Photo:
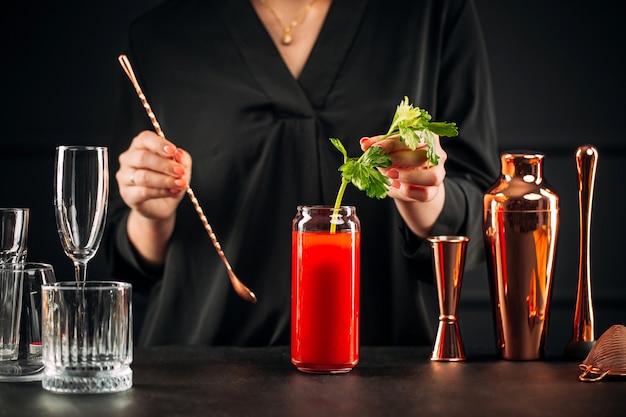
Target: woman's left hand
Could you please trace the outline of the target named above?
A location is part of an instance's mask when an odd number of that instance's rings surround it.
[[[408,202],[427,202],[433,200],[441,192],[446,172],[444,167],[447,155],[440,145],[439,137],[435,135],[436,154],[440,157],[438,165],[433,165],[426,159],[426,144],[421,145],[413,152],[400,140],[398,134],[380,141],[381,136],[365,137],[359,141],[363,152],[372,146],[378,146],[391,157],[392,164],[388,167],[378,169],[391,180],[388,196],[397,200]]]
[[[445,191],[444,180],[446,172],[444,167],[447,155],[440,146],[439,136],[435,138],[436,153],[439,157],[438,165],[432,165],[426,158],[426,144],[419,146],[416,150],[412,151],[395,135],[380,141],[381,136],[361,138],[361,147],[364,151],[373,146],[380,146],[391,158],[392,164],[388,167],[378,169],[391,180],[388,196],[394,199],[397,209],[411,231],[416,235],[423,238],[428,236],[443,209],[445,198]]]

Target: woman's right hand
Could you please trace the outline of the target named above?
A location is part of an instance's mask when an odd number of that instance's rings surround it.
[[[177,207],[184,195],[190,179],[192,162],[190,155],[170,142],[151,131],[143,131],[133,139],[129,148],[119,156],[120,167],[116,174],[116,178],[122,199],[132,210],[147,218],[155,220],[165,220],[174,215]]]
[[[191,177],[192,160],[190,155],[167,140],[150,131],[143,131],[134,138],[129,148],[119,156],[120,167],[116,174],[116,178],[121,198],[131,209],[127,225],[128,237],[141,256],[149,263],[157,265],[163,263],[168,242],[174,228],[177,207],[184,196]]]

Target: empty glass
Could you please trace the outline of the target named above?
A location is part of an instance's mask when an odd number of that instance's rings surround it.
[[[108,153],[106,147],[83,146],[59,146],[56,150],[55,175],[55,201],[57,226],[62,245],[66,254],[74,263],[77,282],[86,281],[87,263],[96,253],[100,244],[104,228],[107,210],[109,181],[108,170]]]
[[[9,269],[8,271],[0,270],[0,362],[16,360],[18,355],[19,333],[22,292],[22,283],[21,276],[15,274]]]
[[[133,357],[131,284],[119,282],[93,281],[78,283],[69,281],[43,286],[43,361],[45,368],[42,383],[44,389],[55,392],[70,393],[106,393],[123,391],[132,387],[133,373],[130,367]]]
[[[2,287],[0,291],[0,297],[2,301],[3,317],[8,318],[5,301],[12,302],[13,336],[11,347],[12,355],[0,361],[0,381],[32,381],[41,379],[43,364],[41,359],[42,343],[42,336],[41,319],[42,315],[41,302],[41,287],[45,284],[55,283],[55,275],[52,265],[44,263],[27,262],[25,263],[7,263],[0,265],[0,280]],[[2,333],[8,336],[3,341],[12,340],[7,333],[8,326],[2,328]],[[8,345],[1,350],[8,352]],[[1,318],[0,323],[4,323]]]
[[[29,219],[29,208],[0,208],[0,264],[8,262],[24,262],[27,252],[27,239]]]

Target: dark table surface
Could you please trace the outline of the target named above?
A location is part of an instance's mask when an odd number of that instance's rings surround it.
[[[613,376],[598,383],[579,382],[578,363],[552,359],[524,362],[498,360],[490,356],[469,356],[466,362],[431,362],[428,350],[405,347],[362,347],[360,363],[351,373],[340,375],[307,375],[296,370],[291,364],[288,347],[267,348],[188,347],[174,346],[136,349],[134,363],[134,387],[129,391],[113,394],[72,395],[51,393],[43,390],[39,383],[0,383],[0,416],[61,416],[65,417],[80,416],[264,416],[408,416],[626,416],[626,377]]]

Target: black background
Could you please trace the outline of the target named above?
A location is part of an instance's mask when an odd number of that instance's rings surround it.
[[[576,1],[554,0],[501,1],[476,0],[489,54],[496,99],[500,150],[531,149],[546,154],[545,176],[561,197],[561,229],[554,280],[551,323],[548,344],[549,350],[560,351],[571,335],[579,263],[577,182],[574,154],[577,147],[586,143],[597,145],[599,156],[593,212],[592,241],[592,286],[596,315],[596,339],[610,324],[626,322],[626,280],[621,267],[626,230],[622,207],[622,178],[626,162],[623,128],[626,90],[625,40],[626,8],[619,0]],[[56,231],[52,201],[54,147],[61,144],[108,144],[111,121],[115,113],[114,91],[121,68],[117,62],[126,29],[132,18],[160,1],[156,0],[60,1],[24,1],[3,5],[0,15],[0,101],[0,177],[3,185],[0,194],[0,206],[23,206],[31,208],[29,259],[54,263],[58,280],[72,279],[72,264],[62,251]],[[480,269],[466,272],[461,299],[460,316],[464,338],[469,348],[492,344],[486,272]],[[90,264],[89,273],[91,278],[106,277],[106,270],[100,253]]]

